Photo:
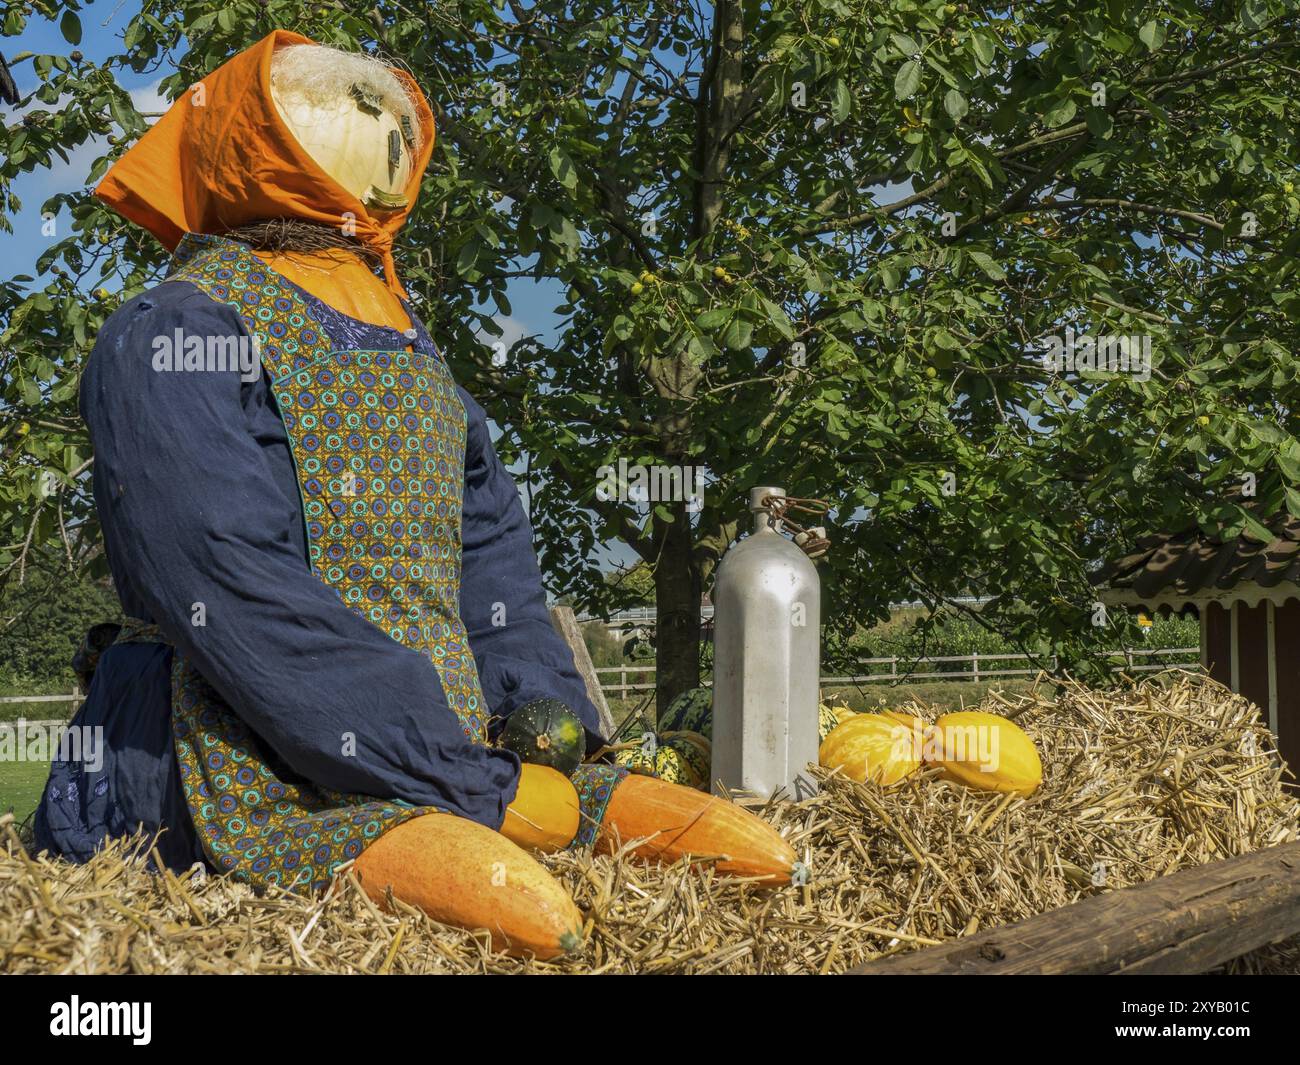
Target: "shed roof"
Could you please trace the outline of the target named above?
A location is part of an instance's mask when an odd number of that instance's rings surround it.
[[[1176,607],[1207,600],[1256,602],[1266,599],[1282,600],[1293,595],[1300,597],[1300,519],[1285,515],[1266,523],[1275,536],[1265,544],[1243,535],[1225,540],[1195,528],[1174,533],[1157,534],[1140,539],[1131,553],[1108,564],[1092,578],[1095,585],[1107,589],[1102,598],[1115,603]]]

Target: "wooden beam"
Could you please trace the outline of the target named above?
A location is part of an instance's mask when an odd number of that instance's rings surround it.
[[[864,964],[852,972],[863,975],[930,974],[1048,975],[1053,974],[1201,974],[1249,951],[1300,933],[1300,841],[1189,869],[1079,901],[1020,922],[925,949]]]
[[[550,608],[551,623],[561,635],[572,652],[575,666],[584,683],[588,696],[596,706],[602,736],[607,739],[614,735],[615,727],[600,682],[572,608],[567,606],[555,606]]]

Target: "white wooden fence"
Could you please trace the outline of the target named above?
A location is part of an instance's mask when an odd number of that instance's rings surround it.
[[[822,686],[848,686],[862,684],[938,680],[971,682],[1013,677],[1038,675],[1039,667],[1010,668],[992,663],[1032,662],[1030,655],[1002,653],[976,655],[926,657],[914,660],[896,657],[859,659],[857,665],[869,667],[867,673],[821,677]],[[1100,657],[1124,659],[1110,666],[1113,672],[1135,673],[1161,670],[1175,666],[1199,668],[1199,647],[1165,649],[1132,649],[1104,654]],[[607,694],[624,699],[629,692],[654,690],[655,665],[640,666],[633,664],[597,668],[602,688]],[[928,665],[950,664],[969,663],[970,669],[925,670]],[[649,678],[629,683],[628,676]],[[1054,655],[1051,660],[1051,670],[1059,666]],[[618,674],[617,683],[604,678]],[[1160,661],[1148,661],[1159,656]]]
[[[1024,654],[976,654],[962,656],[936,656],[912,660],[896,657],[859,659],[857,665],[868,667],[868,672],[852,675],[821,677],[823,686],[848,686],[862,684],[937,680],[974,682],[994,679],[1036,675],[1040,670],[1036,667],[1010,668],[992,663],[1031,662],[1031,656]],[[1135,673],[1161,670],[1174,666],[1199,667],[1199,648],[1192,647],[1168,649],[1134,649],[1113,652],[1102,656],[1125,660],[1110,667],[1115,672]],[[602,689],[609,695],[625,699],[629,692],[654,690],[655,665],[630,665],[597,667]],[[0,704],[71,702],[73,713],[84,698],[80,693],[49,695],[0,697]],[[926,666],[969,663],[970,669],[924,670]],[[1050,669],[1057,669],[1057,661],[1053,656]],[[629,683],[629,676],[644,678]]]
[[[73,713],[85,697],[79,691],[65,695],[61,694],[0,697],[0,704],[61,703],[72,703]]]

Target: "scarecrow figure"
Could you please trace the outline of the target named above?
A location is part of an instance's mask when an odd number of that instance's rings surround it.
[[[75,724],[104,729],[104,766],[56,762],[36,822],[38,844],[82,861],[108,836],[163,829],[159,852],[173,868],[204,860],[253,880],[322,882],[378,833],[430,807],[496,828],[516,791],[516,756],[488,744],[487,721],[544,695],[568,703],[594,735],[598,720],[564,642],[552,627],[518,491],[492,448],[484,410],[455,383],[398,282],[390,248],[417,195],[434,139],[433,114],[411,78],[367,56],[337,52],[280,30],[232,59],[190,90],[113,168],[95,193],[175,252],[168,280],[122,306],[103,326],[82,383],[81,404],[96,450],[94,489],[109,561],[128,624],[98,665],[93,689]]]
[[[80,406],[95,445],[94,489],[106,550],[127,623],[100,659],[76,725],[102,731],[102,763],[55,761],[34,825],[38,847],[84,861],[108,838],[162,830],[158,854],[174,870],[201,862],[259,887],[323,888],[344,862],[370,857],[372,845],[440,810],[497,830],[521,787],[519,760],[490,742],[488,724],[538,697],[556,698],[575,710],[596,743],[598,719],[566,645],[551,626],[527,520],[515,486],[493,449],[483,409],[456,384],[399,283],[391,246],[417,196],[434,141],[433,113],[410,76],[369,57],[323,48],[292,32],[276,31],[193,86],[110,171],[95,194],[174,251],[168,279],[120,307],[102,328],[82,381]],[[586,764],[573,777],[583,816],[575,845],[595,839],[626,769]]]

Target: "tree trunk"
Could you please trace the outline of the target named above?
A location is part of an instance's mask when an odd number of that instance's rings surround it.
[[[657,618],[656,647],[656,715],[662,715],[674,697],[700,684],[700,666],[702,566],[685,502],[671,504],[674,522],[654,521],[655,571]],[[731,136],[737,124],[742,93],[744,26],[740,0],[721,0],[716,4],[712,50],[699,88],[695,156],[699,172],[695,193],[693,232],[700,239],[712,232],[723,210]],[[689,462],[692,421],[688,410],[702,374],[683,344],[666,358],[651,361],[649,374],[663,405],[656,418],[664,458],[672,463]]]
[[[656,522],[660,550],[655,571],[656,606],[656,717],[663,714],[669,702],[678,695],[699,685],[701,581],[693,559],[692,532],[685,502],[670,504],[675,520],[669,523]]]
[[[703,84],[696,158],[700,173],[696,191],[694,230],[696,236],[702,238],[712,232],[725,203],[725,182],[730,153],[730,139],[738,120],[743,90],[743,56],[744,34],[743,12],[739,0],[720,0],[715,4],[713,48],[708,64],[713,76]]]

